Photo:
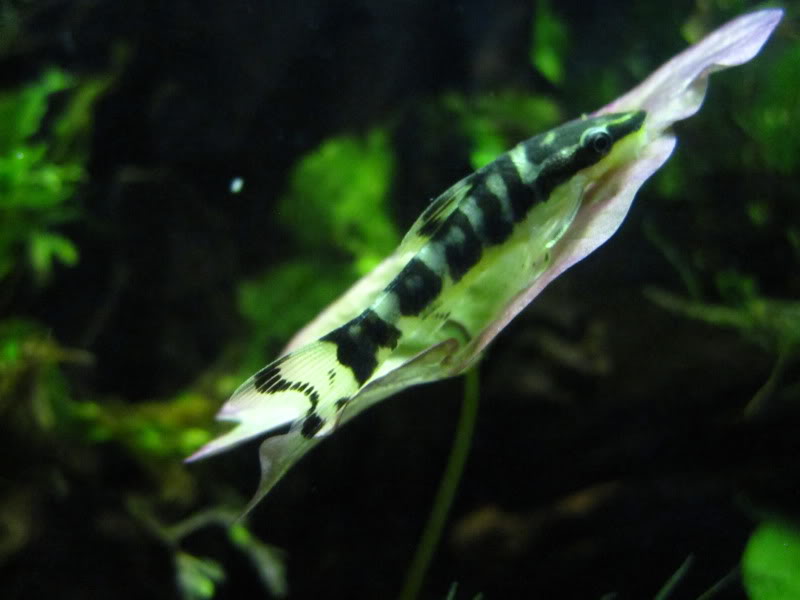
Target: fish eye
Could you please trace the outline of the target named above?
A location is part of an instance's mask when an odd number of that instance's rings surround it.
[[[607,154],[610,150],[612,145],[612,137],[605,129],[589,130],[584,139],[584,144],[589,147],[598,154],[603,155]]]

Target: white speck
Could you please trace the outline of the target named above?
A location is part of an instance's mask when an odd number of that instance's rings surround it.
[[[239,177],[234,177],[230,182],[229,188],[231,193],[236,194],[240,192],[243,188],[244,182],[243,178]]]

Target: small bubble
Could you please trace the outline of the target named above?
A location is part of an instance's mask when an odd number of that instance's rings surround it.
[[[244,182],[243,178],[239,177],[236,177],[231,180],[229,188],[231,193],[236,194],[240,192],[243,188]]]

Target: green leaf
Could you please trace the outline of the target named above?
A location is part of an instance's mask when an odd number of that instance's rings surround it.
[[[761,524],[751,536],[746,547],[742,561],[742,579],[750,600],[787,600],[793,598],[800,598],[800,529],[787,523],[776,521],[768,521]]]
[[[44,74],[40,80],[19,90],[0,94],[0,154],[9,153],[38,131],[41,121],[47,110],[49,98],[54,93],[68,89],[74,85],[73,80],[65,73],[56,69],[51,69]]]
[[[44,232],[33,233],[29,242],[29,257],[31,266],[37,279],[40,283],[47,280],[52,274],[53,261],[57,261],[67,266],[74,266],[78,260],[78,252],[73,243],[61,235]]]
[[[646,289],[647,297],[663,308],[690,318],[700,320],[716,326],[737,329],[742,335],[768,350],[778,353],[782,352],[793,353],[800,347],[800,302],[786,301],[755,296],[746,279],[739,280],[739,287],[726,288],[726,292],[737,305],[732,306],[691,301],[657,289]]]
[[[532,65],[551,83],[558,85],[564,81],[564,57],[569,45],[567,26],[552,10],[548,0],[538,0],[537,7],[533,28],[533,37],[529,54]]]
[[[288,595],[288,584],[286,574],[286,566],[282,551],[276,547],[263,543],[254,536],[250,532],[245,526],[238,524],[229,529],[229,535],[232,542],[246,554],[257,571],[262,582],[269,591],[272,597],[283,598]]]
[[[347,135],[329,139],[299,161],[292,173],[289,192],[282,198],[279,207],[280,218],[309,249],[330,248],[331,239],[339,248],[355,257],[360,273],[366,273],[395,248],[399,240],[399,236],[390,218],[388,208],[388,192],[394,166],[394,160],[386,131],[374,128],[368,135],[359,137]]]
[[[115,75],[84,79],[78,82],[62,71],[52,69],[44,73],[39,80],[17,89],[0,93],[0,278],[7,276],[25,262],[25,252],[37,283],[42,284],[50,277],[55,261],[67,265],[77,264],[78,252],[74,245],[63,236],[50,232],[54,228],[74,218],[80,213],[73,199],[77,184],[85,178],[84,162],[88,151],[93,108],[100,94],[107,90]],[[64,108],[51,116],[46,123],[42,120],[51,106],[53,94],[63,91]]]
[[[797,109],[797,90],[800,85],[800,45],[788,44],[782,56],[763,65],[754,75],[750,85],[742,86],[737,91],[737,95],[742,96],[747,91],[751,92],[744,98],[738,98],[737,109],[735,116],[738,125],[757,143],[753,146],[758,154],[757,156],[742,156],[745,164],[757,164],[764,163],[778,173],[791,174],[800,162],[800,113]]]
[[[225,573],[220,564],[208,558],[199,558],[187,553],[178,551],[175,556],[175,562],[177,583],[181,596],[184,600],[206,600],[214,597],[216,585],[225,580]]]
[[[238,289],[238,304],[240,313],[250,321],[253,327],[253,333],[250,337],[256,356],[251,357],[255,363],[262,363],[270,343],[284,342],[324,306],[333,300],[356,274],[343,265],[331,261],[298,259],[281,263],[257,279],[243,282]]]
[[[528,137],[558,122],[561,117],[558,105],[546,98],[507,90],[495,93],[483,95],[468,99],[456,94],[449,94],[443,97],[444,106],[458,118],[460,127],[470,140],[472,148],[470,155],[472,168],[478,169],[489,163],[521,139]]]

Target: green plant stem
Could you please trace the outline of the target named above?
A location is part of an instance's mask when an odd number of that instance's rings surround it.
[[[747,404],[744,410],[744,414],[745,418],[753,418],[763,412],[765,409],[782,379],[790,352],[786,348],[779,351],[774,365],[767,380]]]
[[[434,552],[438,544],[467,459],[473,435],[479,403],[479,378],[477,366],[469,370],[465,376],[465,384],[460,416],[447,464],[433,503],[429,517],[407,574],[399,600],[415,600],[419,593]]]
[[[654,598],[654,600],[667,600],[679,583],[684,579],[690,568],[694,560],[693,555],[689,555],[674,574],[669,579]]]
[[[699,600],[710,600],[718,594],[722,590],[732,584],[739,576],[739,568],[735,568],[719,581],[696,599]]]

